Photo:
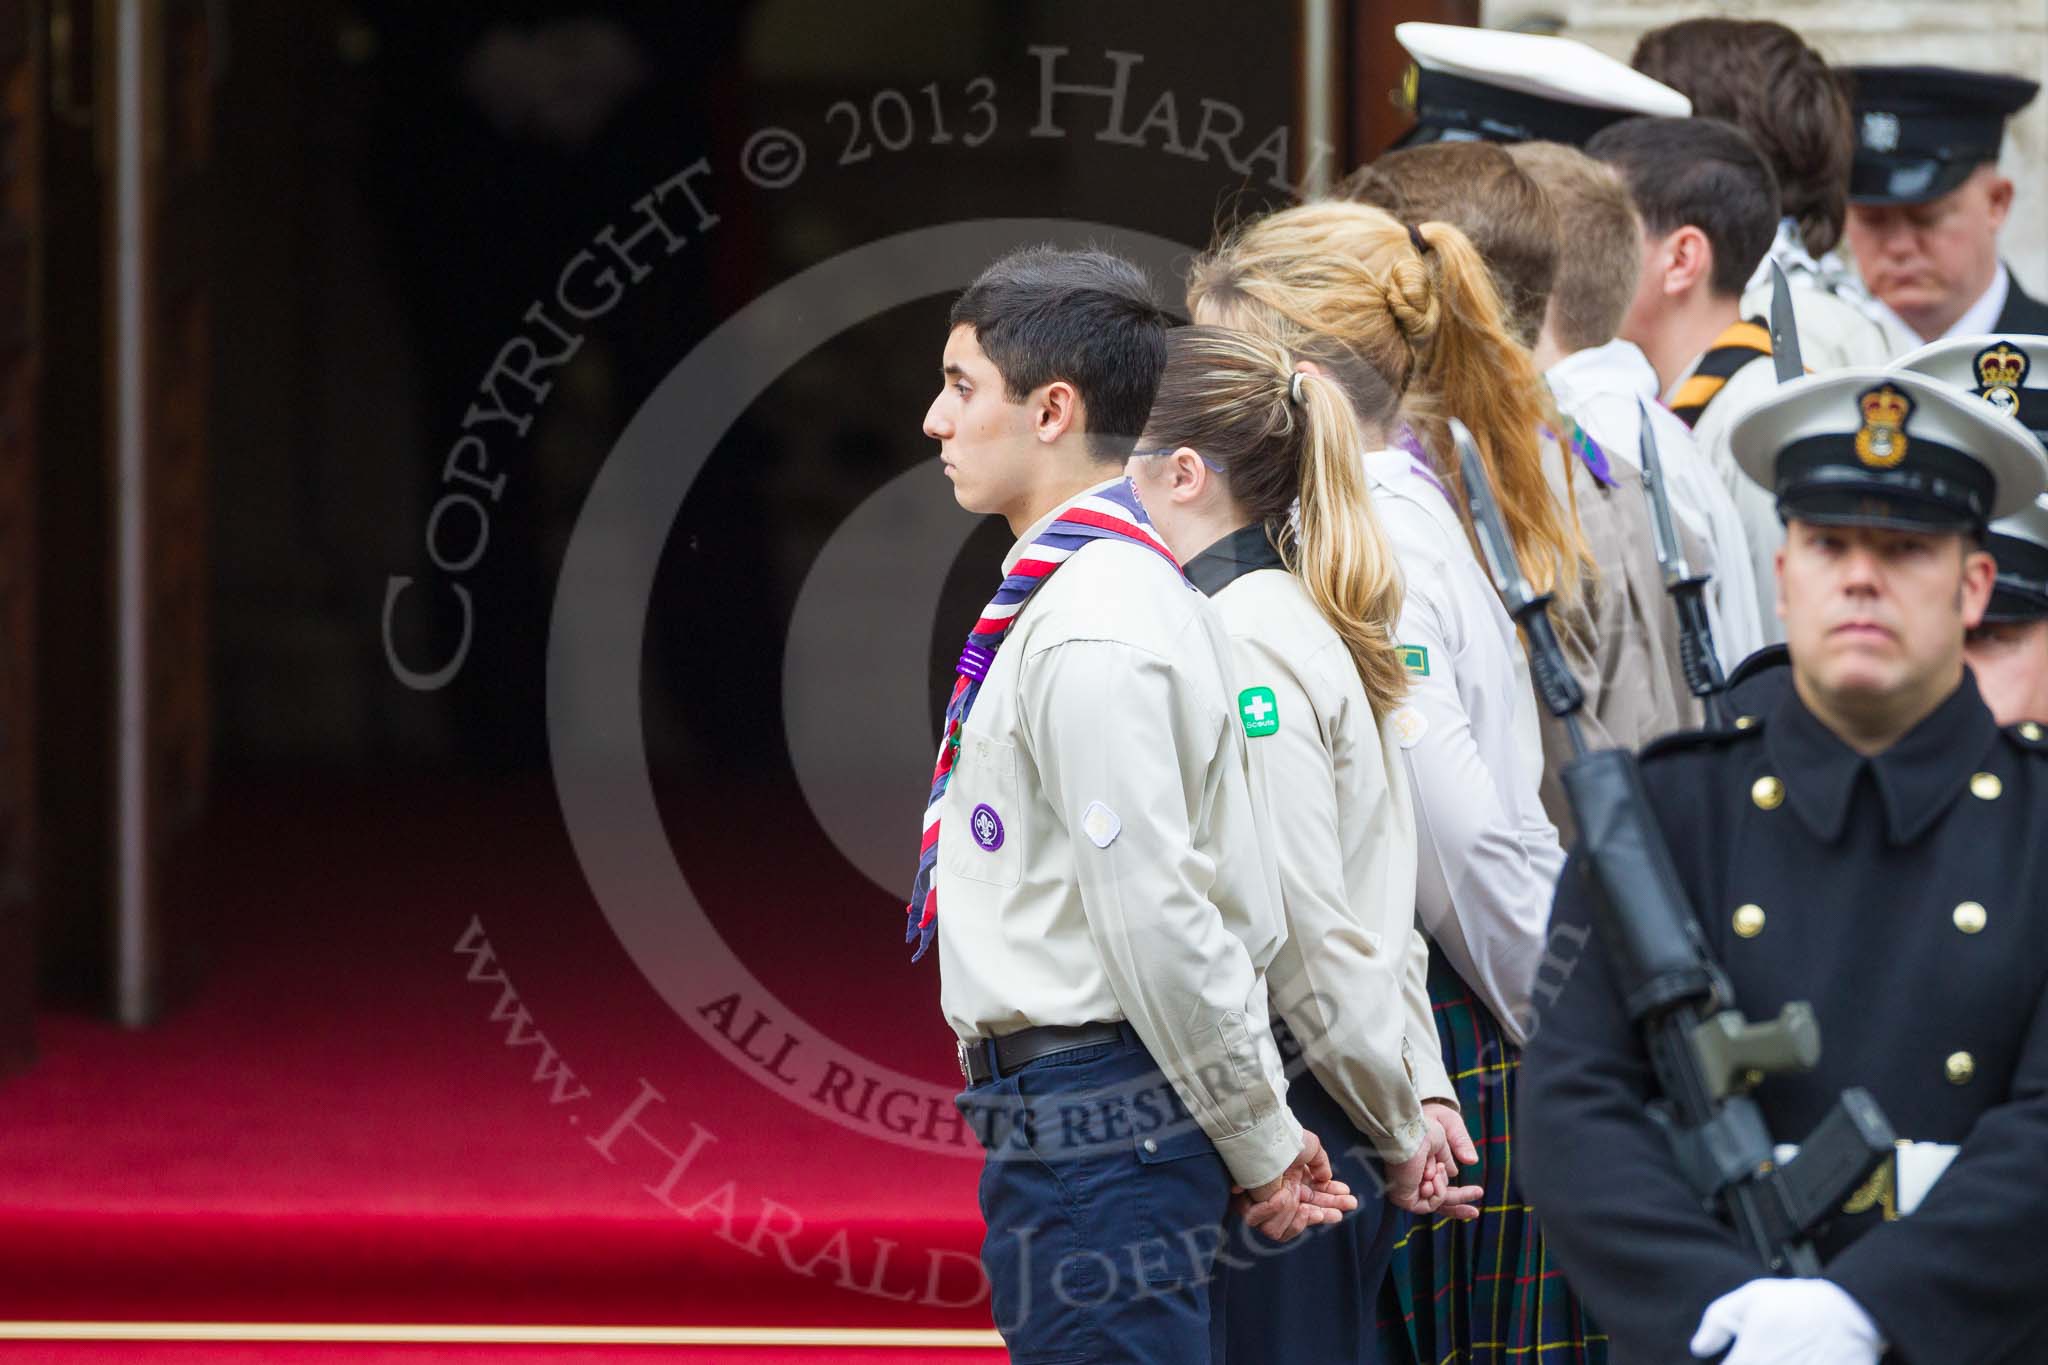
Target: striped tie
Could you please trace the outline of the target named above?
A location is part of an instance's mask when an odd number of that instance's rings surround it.
[[[938,902],[935,873],[941,807],[959,751],[961,730],[997,651],[1025,603],[1062,563],[1092,540],[1121,539],[1156,551],[1179,573],[1178,563],[1152,528],[1128,479],[1089,492],[1074,501],[1025,548],[971,631],[957,665],[958,674],[946,708],[946,723],[926,810],[916,876],[907,910],[905,941],[918,943],[912,961],[922,958],[934,937]]]

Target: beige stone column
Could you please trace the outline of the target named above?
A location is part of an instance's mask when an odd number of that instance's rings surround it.
[[[2011,0],[2001,5],[1977,6],[1930,0],[1725,0],[1714,3],[1673,3],[1669,0],[1486,0],[1481,11],[1486,24],[1560,32],[1626,60],[1639,34],[1665,23],[1706,14],[1775,19],[1794,27],[1831,62],[1953,65],[2025,76],[2048,84],[2048,0]],[[2001,251],[2030,294],[2048,297],[2048,93],[2009,123],[2001,166],[2019,185],[2015,206],[2001,239]]]

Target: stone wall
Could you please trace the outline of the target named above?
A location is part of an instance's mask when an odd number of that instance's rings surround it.
[[[1937,64],[1996,70],[2048,82],[2048,0],[2014,0],[2004,5],[1972,6],[1937,0],[1724,0],[1673,4],[1672,0],[1486,0],[1481,9],[1486,24],[1561,32],[1626,60],[1640,33],[1675,20],[1706,14],[1775,19],[1792,26],[1831,61],[1839,63]],[[2048,95],[2042,95],[2009,124],[2002,165],[2019,186],[2014,211],[2003,233],[2002,252],[2031,294],[2048,295]]]

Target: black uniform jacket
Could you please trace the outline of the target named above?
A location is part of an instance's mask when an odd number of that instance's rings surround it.
[[[1997,319],[1993,330],[2000,333],[2027,334],[2033,335],[2048,334],[2048,305],[2026,294],[2020,287],[2016,277],[2009,277],[2010,281],[2007,299]]]
[[[1881,1325],[1896,1360],[1916,1365],[2048,1361],[2048,909],[2048,749],[2036,725],[1998,729],[1966,669],[1959,689],[1894,747],[1868,760],[1833,736],[1785,684],[1769,689],[1770,707],[1739,729],[1671,736],[1644,751],[1642,769],[1651,804],[1706,938],[1750,1018],[1771,1018],[1788,1000],[1810,1000],[1821,1024],[1822,1058],[1815,1072],[1767,1078],[1755,1092],[1776,1142],[1800,1142],[1846,1086],[1867,1087],[1901,1138],[1961,1145],[1961,1151],[1915,1212],[1888,1222],[1883,1207],[1837,1218],[1820,1241],[1826,1271]],[[1710,1301],[1763,1273],[1689,1189],[1645,1107],[1655,1083],[1638,1035],[1626,1016],[1596,931],[1540,1016],[1521,1074],[1517,1170],[1569,1281],[1613,1336],[1616,1363],[1688,1361],[1687,1341]],[[1567,958],[1592,916],[1576,853],[1562,877],[1552,916],[1552,959]]]

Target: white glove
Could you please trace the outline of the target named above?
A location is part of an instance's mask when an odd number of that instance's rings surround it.
[[[1736,1343],[1723,1365],[1875,1365],[1887,1347],[1875,1323],[1848,1293],[1826,1279],[1758,1278],[1710,1303],[1689,1346],[1696,1357],[1708,1358]]]

